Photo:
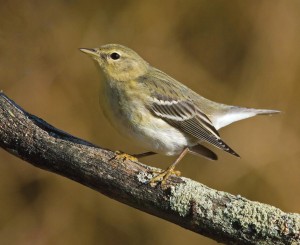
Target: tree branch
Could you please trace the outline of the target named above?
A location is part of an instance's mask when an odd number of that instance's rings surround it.
[[[211,189],[201,184],[186,178],[171,176],[166,186],[151,187],[148,182],[152,177],[151,172],[155,169],[140,163],[127,160],[124,162],[114,159],[115,153],[96,146],[86,141],[75,137],[55,128],[39,118],[26,112],[2,93],[0,93],[0,146],[7,151],[39,168],[59,174],[91,188],[109,197],[133,207],[171,222],[220,242],[231,244],[300,244],[300,214],[285,213],[274,207],[256,202],[250,201],[242,197]]]

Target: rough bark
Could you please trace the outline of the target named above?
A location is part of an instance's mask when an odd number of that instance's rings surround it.
[[[300,214],[285,213],[277,208],[266,204],[250,201],[242,197],[215,190],[189,179],[182,177],[172,176],[165,186],[158,185],[152,188],[148,183],[152,176],[152,171],[155,169],[137,162],[127,160],[123,161],[114,159],[115,153],[111,151],[96,146],[88,142],[73,136],[53,127],[43,120],[26,112],[2,93],[0,93],[0,145],[3,149],[37,167],[66,177],[91,188],[109,197],[143,211],[174,223],[185,228],[226,244],[300,244]]]

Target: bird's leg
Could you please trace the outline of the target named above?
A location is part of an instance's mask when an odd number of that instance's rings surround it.
[[[143,153],[130,155],[122,152],[120,151],[115,151],[116,155],[113,159],[121,160],[126,161],[124,160],[138,161],[138,159],[144,157],[156,154],[155,152],[145,152]]]
[[[185,148],[180,154],[176,160],[175,160],[173,164],[172,164],[165,170],[160,173],[156,176],[154,177],[150,180],[150,184],[153,184],[157,182],[161,182],[162,186],[163,185],[165,184],[168,177],[172,174],[174,174],[178,176],[180,175],[180,171],[174,171],[175,167],[188,152],[189,151],[188,148]]]
[[[156,154],[158,153],[152,152],[143,152],[145,153],[133,154],[132,156],[137,158],[137,159],[149,156]]]

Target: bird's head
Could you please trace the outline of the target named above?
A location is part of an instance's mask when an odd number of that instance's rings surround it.
[[[108,79],[111,79],[119,81],[126,81],[134,79],[140,76],[145,74],[148,70],[149,64],[144,60],[134,51],[124,46],[117,44],[108,44],[102,46],[98,48],[82,48],[79,50],[87,54],[96,61],[96,62],[102,70]]]

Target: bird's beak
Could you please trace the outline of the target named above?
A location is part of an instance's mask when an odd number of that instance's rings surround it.
[[[96,53],[98,52],[94,49],[90,48],[80,48],[79,50],[85,53],[94,58],[99,57],[99,54]]]

